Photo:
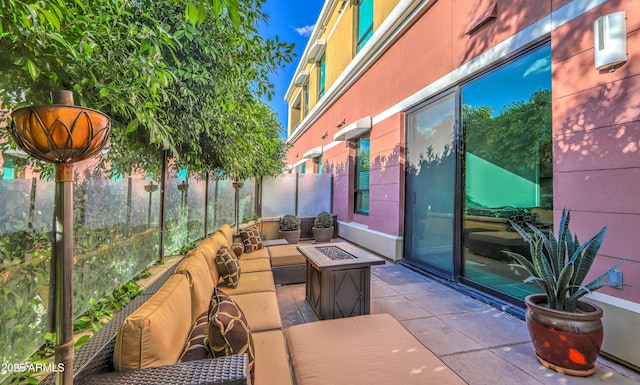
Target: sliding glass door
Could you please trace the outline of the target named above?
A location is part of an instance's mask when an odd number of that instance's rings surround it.
[[[539,290],[531,283],[524,284],[525,273],[510,265],[511,261],[504,251],[510,251],[528,255],[528,246],[509,224],[509,219],[525,227],[527,222],[547,231],[553,231],[553,179],[551,113],[551,48],[546,44],[522,54],[462,84],[453,91],[427,101],[407,112],[406,126],[405,247],[404,256],[407,262],[447,278],[503,298],[509,302],[518,301],[528,294]]]
[[[464,191],[463,214],[463,246],[464,260],[462,273],[464,277],[484,287],[521,299],[528,294],[539,290],[532,284],[524,284],[525,272],[510,265],[510,258],[503,251],[510,251],[528,255],[528,246],[517,232],[508,224],[510,219],[526,228],[525,222],[533,223],[540,228],[551,229],[553,221],[551,106],[551,48],[547,45],[520,57],[461,87],[462,121],[465,150],[463,172]]]
[[[408,113],[407,126],[406,173],[406,199],[405,258],[421,265],[427,265],[443,275],[451,277],[453,272],[455,157],[454,135],[455,121],[455,94],[451,93]]]

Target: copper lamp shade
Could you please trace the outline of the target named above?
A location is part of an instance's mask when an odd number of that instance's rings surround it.
[[[56,337],[55,362],[63,365],[64,371],[56,373],[56,384],[73,385],[73,363],[74,351],[72,307],[73,222],[73,198],[74,162],[86,159],[97,154],[106,144],[109,138],[111,126],[109,117],[98,111],[73,105],[73,94],[69,91],[54,91],[51,96],[55,104],[26,107],[13,111],[10,132],[17,145],[33,157],[56,164],[56,184],[53,227],[52,253],[50,275],[50,297],[48,313],[50,328],[55,324]]]
[[[29,154],[44,161],[56,163],[70,163],[86,159],[95,155],[105,146],[109,138],[110,130],[110,120],[108,116],[98,111],[71,105],[40,105],[27,107],[16,110],[12,113],[13,122],[10,131],[17,144]]]

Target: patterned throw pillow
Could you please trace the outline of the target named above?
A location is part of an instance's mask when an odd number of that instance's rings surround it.
[[[252,379],[251,383],[254,383],[254,344],[248,323],[242,311],[234,301],[223,291],[215,287],[211,299],[211,304],[209,314],[209,321],[207,343],[212,353],[213,357],[218,357],[235,354],[247,353],[249,361],[249,367],[250,375]]]
[[[227,285],[233,288],[237,286],[240,276],[240,266],[236,257],[233,251],[225,246],[222,246],[218,251],[215,260],[216,265],[219,273]]]
[[[249,253],[263,248],[262,237],[261,239],[260,233],[257,228],[252,228],[248,229],[244,229],[240,231],[240,235],[244,246],[244,252]]]
[[[185,362],[205,359],[213,357],[206,341],[208,334],[208,321],[209,309],[206,309],[197,319],[193,326],[183,352],[178,362]]]
[[[244,251],[244,243],[243,243],[241,238],[235,238],[231,246],[231,250],[235,253],[236,257],[240,258],[240,257]]]

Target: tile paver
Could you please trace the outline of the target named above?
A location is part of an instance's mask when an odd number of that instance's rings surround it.
[[[495,384],[504,385],[575,385],[608,384],[623,385],[640,384],[640,373],[634,371],[602,357],[598,360],[596,373],[588,378],[571,377],[554,372],[540,365],[533,354],[533,349],[524,321],[470,297],[438,282],[389,262],[385,265],[372,267],[371,313],[385,312],[392,314],[417,338],[471,385]],[[306,301],[304,283],[277,287],[276,291],[284,327],[317,320]]]

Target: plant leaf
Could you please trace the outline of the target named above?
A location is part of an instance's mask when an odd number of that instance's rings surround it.
[[[187,4],[185,12],[186,19],[194,26],[197,24],[198,20],[198,9],[190,0]]]
[[[594,261],[604,238],[608,226],[604,226],[590,239],[582,245],[575,251],[570,260],[575,260],[576,266],[576,270],[573,278],[571,284],[575,286],[582,286],[582,283],[589,271]],[[582,253],[583,249],[585,253]]]
[[[35,81],[38,77],[40,73],[40,70],[36,64],[30,59],[28,59],[27,62],[27,68],[32,79],[33,80]]]

